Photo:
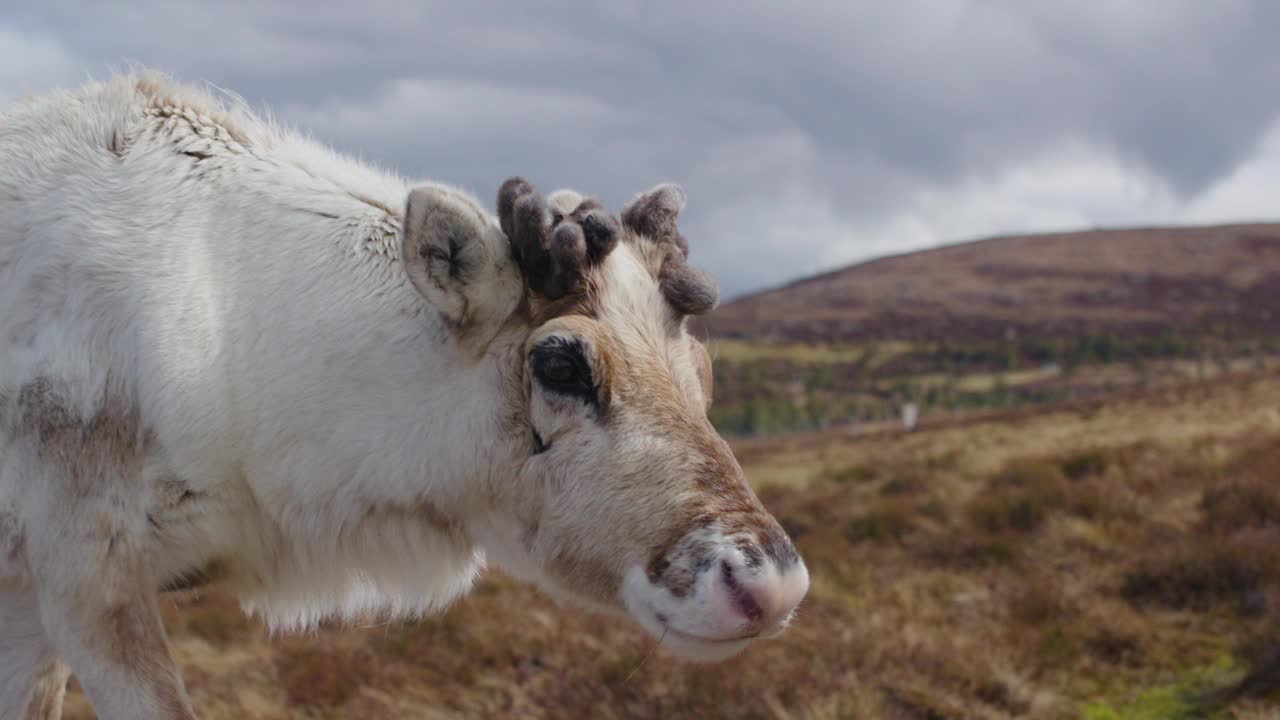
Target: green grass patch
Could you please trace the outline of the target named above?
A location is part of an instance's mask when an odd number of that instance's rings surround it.
[[[1120,699],[1100,699],[1088,702],[1081,709],[1082,719],[1087,720],[1212,720],[1226,716],[1209,705],[1206,701],[1212,691],[1229,684],[1239,672],[1235,660],[1224,655],[1209,666],[1193,670],[1178,683],[1145,688]]]
[[[887,342],[870,345],[838,345],[795,343],[772,343],[725,339],[713,339],[707,347],[713,359],[737,363],[756,362],[766,360],[784,360],[801,364],[853,363],[865,360],[870,351],[878,357],[889,357],[909,350],[911,346],[907,343]]]
[[[841,483],[856,483],[860,484],[869,482],[875,479],[879,475],[874,467],[867,465],[853,465],[838,470],[832,473],[830,477],[833,481]]]

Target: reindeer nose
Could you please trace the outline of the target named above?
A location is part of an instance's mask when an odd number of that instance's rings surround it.
[[[754,634],[775,629],[786,621],[807,593],[809,582],[807,570],[800,560],[787,564],[766,562],[750,567],[736,557],[727,557],[720,561],[713,591],[723,607],[745,621],[746,633]]]
[[[742,649],[754,639],[775,637],[785,630],[794,611],[809,591],[808,569],[785,533],[767,516],[746,531],[724,533],[717,527],[701,527],[688,532],[672,549],[654,557],[647,567],[637,566],[628,571],[621,594],[624,606],[656,636],[680,653],[696,659],[724,658]]]

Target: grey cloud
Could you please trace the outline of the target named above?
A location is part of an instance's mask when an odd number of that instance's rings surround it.
[[[134,60],[192,81],[211,80],[337,146],[414,176],[436,178],[468,187],[487,199],[504,177],[519,172],[548,187],[570,185],[596,194],[614,207],[651,184],[673,179],[687,186],[695,256],[720,276],[729,295],[816,269],[821,258],[857,256],[832,247],[865,243],[869,253],[892,248],[892,239],[867,239],[865,230],[920,211],[913,198],[969,185],[1023,164],[1065,143],[1084,142],[1155,178],[1184,200],[1198,194],[1251,157],[1280,111],[1280,94],[1270,89],[1280,67],[1280,50],[1271,37],[1280,6],[1263,0],[1136,2],[989,2],[946,0],[894,3],[659,2],[470,4],[361,2],[273,3],[44,3],[19,0],[0,9],[0,35],[25,38],[20,54],[46,58],[19,71],[0,71],[0,95],[72,81]]]

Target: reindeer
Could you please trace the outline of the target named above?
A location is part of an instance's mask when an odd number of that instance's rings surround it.
[[[676,224],[686,196],[670,183],[639,194],[616,217],[595,200],[566,190],[545,197],[520,177],[501,185],[495,219],[463,190],[435,182],[410,185],[191,88],[150,75],[118,76],[80,91],[25,99],[0,120],[0,718],[58,718],[68,674],[74,671],[100,718],[139,720],[195,717],[157,611],[159,593],[185,587],[220,585],[276,630],[378,614],[398,618],[439,611],[465,593],[488,561],[564,602],[634,620],[678,657],[716,662],[783,630],[808,588],[808,572],[787,536],[750,490],[731,450],[706,419],[712,380],[708,353],[686,329],[686,318],[715,307],[716,283],[687,263],[688,245]]]

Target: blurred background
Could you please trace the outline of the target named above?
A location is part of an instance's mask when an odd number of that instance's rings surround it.
[[[714,423],[731,439],[760,496],[791,532],[809,562],[815,586],[791,632],[719,667],[686,666],[657,651],[638,630],[561,608],[495,573],[447,615],[411,624],[324,630],[314,637],[272,638],[218,593],[173,596],[165,617],[197,708],[205,718],[398,717],[1107,718],[1276,717],[1280,697],[1280,228],[1275,189],[1280,176],[1280,5],[1266,1],[1014,2],[943,0],[892,3],[614,2],[594,8],[574,3],[243,2],[59,3],[8,1],[0,9],[0,101],[144,67],[241,95],[252,107],[341,150],[408,176],[462,185],[489,204],[503,178],[520,173],[546,189],[572,185],[617,209],[634,193],[666,180],[685,186],[691,259],[720,278],[724,305],[695,328],[715,357]],[[70,697],[68,717],[93,717],[79,696]]]

